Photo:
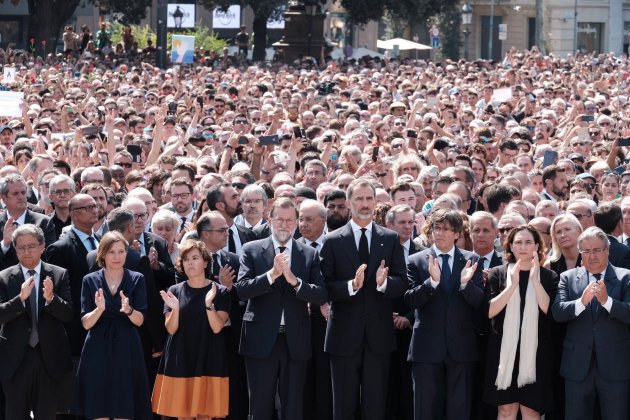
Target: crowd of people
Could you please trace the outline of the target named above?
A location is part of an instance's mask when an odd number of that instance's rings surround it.
[[[509,50],[502,62],[363,58],[359,60],[229,66],[230,60],[207,60],[197,55],[195,64],[162,70],[136,57],[116,58],[106,54],[36,58],[27,52],[1,51],[0,64],[17,67],[15,80],[2,89],[24,92],[21,117],[0,117],[0,374],[4,419],[96,419],[208,418],[301,420],[466,419],[628,419],[630,389],[630,197],[630,101],[630,60],[610,54],[542,55],[536,48],[526,51]]]

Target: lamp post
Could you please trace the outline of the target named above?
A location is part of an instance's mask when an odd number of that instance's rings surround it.
[[[184,15],[183,11],[181,10],[179,6],[177,6],[175,11],[172,13],[173,21],[174,19],[174,24],[176,29],[181,29]]]
[[[313,17],[318,13],[319,9],[319,4],[318,0],[304,0],[303,2],[305,14],[308,16],[308,23],[307,46],[307,56],[310,57],[311,55],[312,39],[313,21]]]
[[[462,8],[461,13],[462,18],[462,22],[464,26],[464,32],[463,30],[464,38],[464,56],[465,60],[469,60],[469,45],[470,27],[472,19],[473,10],[470,4],[467,1]]]
[[[493,47],[494,25],[494,7],[495,1],[491,0],[490,7],[489,29],[488,52],[488,60],[492,60],[493,58]]]
[[[157,15],[158,20],[157,23],[156,56],[156,64],[161,69],[166,69],[167,65],[167,0],[158,0]]]

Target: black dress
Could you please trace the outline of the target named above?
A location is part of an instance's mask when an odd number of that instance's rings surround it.
[[[111,293],[102,270],[84,276],[81,294],[81,317],[95,309],[95,294],[99,288],[103,289],[106,308],[97,322],[88,332],[81,355],[76,378],[75,396],[71,411],[74,414],[82,415],[89,419],[102,417],[109,418],[124,418],[136,420],[152,420],[147,374],[138,329],[121,310],[120,290],[129,298],[131,308],[144,314],[147,306],[147,298],[143,275],[126,269],[119,288],[115,293]]]
[[[486,377],[484,393],[484,401],[497,406],[514,403],[518,403],[541,413],[545,413],[552,407],[553,399],[553,389],[552,384],[553,374],[551,330],[552,319],[551,314],[551,305],[555,298],[558,282],[558,277],[553,271],[540,267],[540,282],[550,298],[550,304],[547,315],[539,309],[538,324],[538,345],[536,357],[536,382],[518,388],[517,381],[519,366],[520,336],[513,370],[512,384],[505,390],[498,390],[495,384],[498,371],[501,347],[503,323],[507,306],[491,320],[486,367]],[[503,265],[490,270],[486,290],[486,298],[488,303],[505,289],[507,276],[507,265]],[[529,271],[521,271],[519,275],[519,290],[521,301],[521,324],[525,301],[526,292],[529,280]]]
[[[168,338],[158,371],[153,392],[152,401],[153,410],[159,414],[171,417],[194,417],[202,415],[219,418],[226,417],[228,413],[229,393],[229,375],[226,346],[223,331],[215,334],[210,327],[205,303],[205,297],[211,287],[211,283],[203,288],[193,288],[185,281],[168,288],[179,299],[179,325],[177,331]],[[230,295],[228,289],[217,283],[217,295],[213,302],[217,311],[230,312]],[[165,305],[165,313],[172,310]]]

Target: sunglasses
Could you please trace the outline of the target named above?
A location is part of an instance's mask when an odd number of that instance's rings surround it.
[[[233,188],[241,190],[244,189],[247,185],[248,184],[236,182],[233,182],[232,185]]]
[[[132,167],[132,163],[128,163],[124,162],[116,163],[115,161],[115,164],[121,166],[125,168],[130,168]]]
[[[395,144],[390,147],[393,149],[403,148],[402,147],[403,145],[401,144]]]

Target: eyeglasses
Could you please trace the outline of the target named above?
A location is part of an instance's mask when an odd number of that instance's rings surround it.
[[[143,98],[143,96],[139,95],[134,95],[131,97],[136,99],[139,98]]]
[[[41,244],[30,244],[28,245],[23,245],[15,247],[17,251],[22,253],[26,251],[31,252],[41,246]]]
[[[589,106],[585,107],[585,110],[590,111],[595,111],[596,109],[596,107],[594,106]]]
[[[191,194],[190,192],[186,192],[188,193],[171,194],[171,198],[177,200],[181,198],[182,199],[188,199]]]
[[[274,220],[279,226],[283,225],[288,224],[286,225],[291,225],[296,223],[297,219],[283,219],[275,217],[274,216]]]
[[[67,189],[60,189],[62,190],[57,190],[49,192],[52,194],[61,196],[63,195],[67,196],[74,192],[73,190]]]
[[[234,182],[231,184],[233,188],[242,190],[243,189],[248,185],[244,183]]]
[[[573,147],[580,147],[585,145],[587,143],[583,142],[576,142],[570,145]]]
[[[85,182],[86,184],[90,183],[94,183],[101,184],[105,182],[103,179],[99,179],[97,180],[86,180]]]
[[[144,213],[134,214],[134,218],[136,221],[145,220],[148,218],[148,212],[146,212]]]
[[[588,256],[592,255],[599,254],[606,251],[608,249],[606,248],[594,248],[592,249],[584,250],[580,250],[580,253],[584,256]]]
[[[404,146],[401,144],[394,144],[390,146],[392,147],[390,148],[395,149],[401,148]]]
[[[397,126],[404,126],[407,124],[403,122],[395,122],[394,125]]]
[[[130,168],[132,167],[132,163],[120,162],[119,163],[115,163],[115,165],[117,165],[121,166],[125,168]]]
[[[89,206],[77,207],[72,210],[84,210],[87,212],[91,212],[98,208],[98,206],[96,205],[87,205]]]
[[[227,233],[229,229],[230,228],[220,228],[218,229],[207,229],[203,231],[208,232],[217,232],[223,234]]]
[[[202,135],[204,139],[212,139],[214,138],[214,134],[212,133],[203,133]]]
[[[257,135],[263,135],[265,132],[265,130],[257,130],[259,131],[255,131],[254,134]]]
[[[499,228],[498,231],[502,234],[503,234],[507,233],[513,229],[512,227],[506,227],[502,228]]]
[[[234,120],[233,123],[236,124],[247,124],[247,120]]]

